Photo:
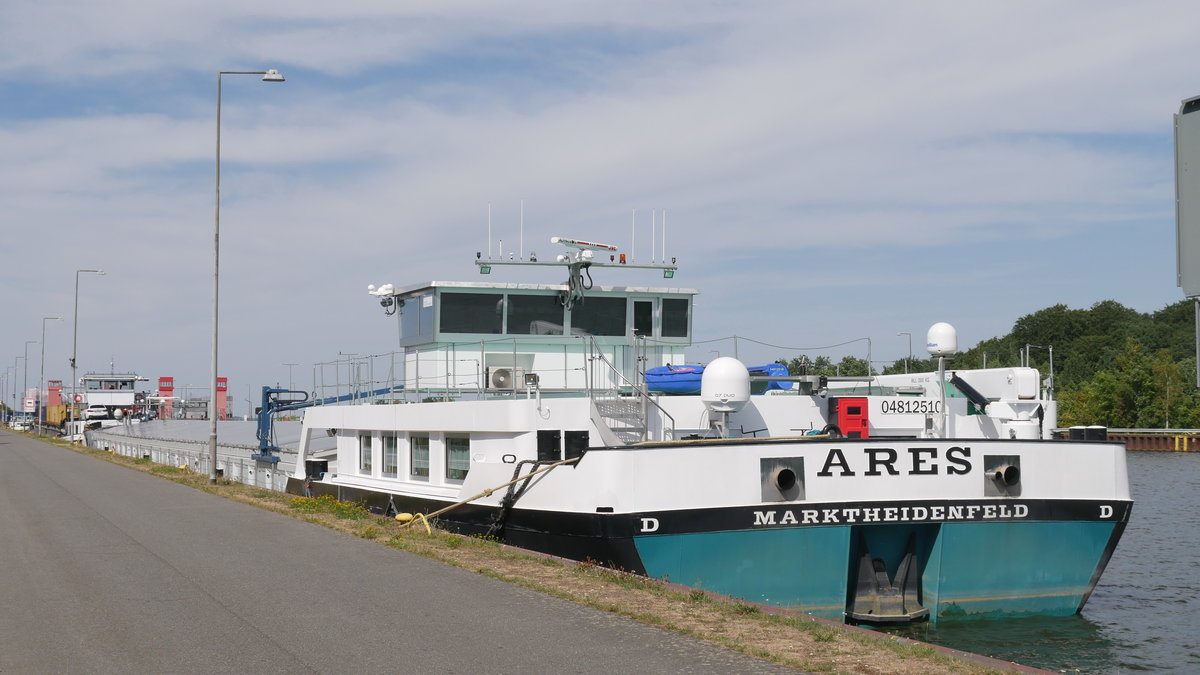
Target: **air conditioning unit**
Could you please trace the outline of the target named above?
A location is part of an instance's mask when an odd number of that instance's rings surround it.
[[[498,389],[503,389],[524,388],[525,369],[521,368],[516,368],[508,366],[502,367],[489,367],[487,380],[489,388]]]

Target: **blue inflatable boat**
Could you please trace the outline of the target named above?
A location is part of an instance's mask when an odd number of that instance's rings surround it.
[[[699,394],[701,390],[701,379],[706,366],[700,365],[668,365],[650,369],[645,372],[647,388],[650,392],[681,395],[690,394]],[[787,376],[788,372],[786,364],[771,363],[761,366],[747,367],[751,376]],[[792,382],[751,382],[751,391],[755,394],[760,394],[769,389],[791,389]]]

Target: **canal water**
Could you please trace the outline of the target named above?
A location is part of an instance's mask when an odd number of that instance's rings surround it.
[[[890,629],[889,633],[1057,672],[1110,673],[1151,672],[1200,673],[1200,513],[1200,453],[1128,452],[1128,465],[1134,508],[1126,531],[1088,604],[1079,616],[1049,619],[974,620],[949,621]]]

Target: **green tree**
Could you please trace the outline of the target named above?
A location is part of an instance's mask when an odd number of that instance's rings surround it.
[[[937,370],[937,363],[936,359],[914,359],[902,358],[897,360],[882,370],[882,374],[888,375],[893,374],[915,373],[931,372]]]
[[[1016,321],[1010,334],[1020,347],[1027,343],[1034,344],[1065,344],[1077,336],[1085,333],[1084,327],[1086,323],[1084,310],[1072,310],[1063,304],[1058,304],[1020,318]]]
[[[865,376],[869,374],[868,362],[864,359],[859,358],[847,355],[842,358],[835,367],[835,375],[844,376]]]
[[[790,375],[857,376],[863,376],[868,375],[867,360],[851,356],[845,356],[835,365],[828,356],[820,356],[810,360],[806,354],[787,360],[779,358],[775,362],[787,365]]]
[[[1150,315],[1150,326],[1146,338],[1148,345],[1155,349],[1169,349],[1172,357],[1179,361],[1195,357],[1195,313],[1194,302],[1190,300],[1183,300],[1166,307]]]
[[[1071,342],[1069,348],[1064,350],[1056,350],[1058,358],[1056,362],[1056,386],[1061,390],[1075,388],[1090,380],[1097,373],[1111,366],[1124,347],[1125,338],[1114,335],[1084,335]]]
[[[835,374],[835,368],[828,356],[820,356],[810,360],[807,355],[802,354],[789,360],[781,358],[776,360],[776,363],[787,365],[790,375],[821,375],[830,376]]]
[[[1196,391],[1190,379],[1194,376],[1187,367],[1194,366],[1194,359],[1181,362],[1174,359],[1169,349],[1160,349],[1153,356],[1151,366],[1154,380],[1154,388],[1148,404],[1139,412],[1139,426],[1145,428],[1196,428]]]
[[[1096,424],[1119,428],[1163,428],[1172,415],[1175,419],[1175,426],[1194,423],[1195,409],[1195,387],[1188,382],[1181,363],[1173,359],[1169,350],[1163,348],[1150,355],[1133,337],[1127,337],[1123,349],[1113,360],[1112,364],[1077,389],[1064,392],[1059,398],[1061,425]]]

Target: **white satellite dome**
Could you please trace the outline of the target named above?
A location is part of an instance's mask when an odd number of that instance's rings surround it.
[[[957,352],[957,335],[956,330],[950,323],[938,322],[929,328],[927,335],[927,349],[931,356],[951,356]]]
[[[749,400],[750,394],[749,371],[740,360],[730,357],[718,357],[708,364],[703,373],[701,383],[701,400],[710,412],[726,413],[737,412],[742,409]]]

